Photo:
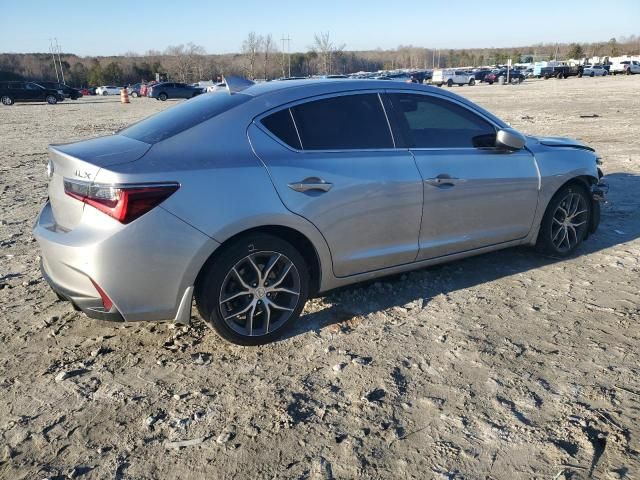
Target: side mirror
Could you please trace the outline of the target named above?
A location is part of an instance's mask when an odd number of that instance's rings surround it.
[[[513,151],[520,150],[525,147],[526,141],[526,137],[517,131],[513,129],[508,128],[506,129],[502,129],[497,132],[496,141],[496,147],[502,148]]]

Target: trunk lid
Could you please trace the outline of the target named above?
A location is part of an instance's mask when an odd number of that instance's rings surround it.
[[[56,225],[62,230],[72,230],[80,221],[84,207],[84,203],[66,194],[64,188],[64,179],[93,182],[101,168],[113,165],[132,162],[140,158],[150,149],[151,145],[126,137],[118,135],[114,135],[70,144],[54,145],[49,146],[49,158],[50,166],[53,170],[50,180],[48,193]]]

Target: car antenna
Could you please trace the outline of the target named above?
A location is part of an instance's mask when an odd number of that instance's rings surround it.
[[[235,76],[223,77],[223,81],[226,85],[226,87],[230,94],[238,93],[246,89],[255,84],[256,83],[245,78]]]

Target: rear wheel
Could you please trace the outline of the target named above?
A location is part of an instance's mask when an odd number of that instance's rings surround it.
[[[105,89],[102,93],[102,96],[107,96],[108,94],[108,93]]]
[[[45,99],[46,102],[51,105],[56,104],[58,100],[54,95],[47,95]]]
[[[5,96],[7,95],[0,97],[0,102],[4,105],[9,106],[14,104],[14,100],[9,96]]]
[[[476,82],[474,78],[473,78],[469,80],[469,86],[474,86]]]
[[[591,72],[590,77],[594,77],[595,75],[595,73],[593,72]]]
[[[545,253],[560,256],[566,256],[572,253],[585,238],[588,231],[591,214],[591,201],[585,188],[574,184],[561,188],[554,196],[550,202],[543,218],[536,245],[537,249]]]
[[[291,244],[275,236],[257,233],[244,236],[228,247],[209,264],[200,276],[195,293],[197,307],[205,322],[227,341],[242,345],[256,345],[268,343],[279,337],[293,321],[299,317],[308,296],[308,269],[304,258]]]
[[[131,93],[131,97],[134,98],[138,97],[139,96],[137,92],[136,93],[135,91]]]
[[[164,92],[159,94],[158,99],[162,101],[166,101],[168,99],[168,95]]]
[[[449,79],[446,84],[447,84],[447,87],[450,87],[448,88],[452,87],[454,83],[452,79]]]

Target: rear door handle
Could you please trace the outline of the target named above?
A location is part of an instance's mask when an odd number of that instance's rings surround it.
[[[295,191],[300,192],[305,192],[315,190],[324,192],[328,192],[333,186],[333,184],[327,182],[320,178],[316,177],[309,177],[299,182],[288,183],[288,187]]]
[[[465,180],[456,177],[452,177],[448,174],[441,174],[436,177],[430,178],[425,179],[424,182],[430,185],[438,187],[450,187],[454,186],[459,183],[465,182]]]

